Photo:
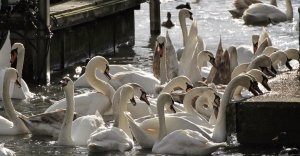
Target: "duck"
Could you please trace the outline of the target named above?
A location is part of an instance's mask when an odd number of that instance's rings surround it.
[[[135,94],[139,97],[144,95],[144,92],[140,86],[136,84],[123,84],[117,91],[114,96],[119,96],[119,102],[115,101],[113,103],[115,109],[113,109],[114,115],[118,113],[118,116],[114,116],[115,122],[117,122],[118,123],[116,127],[114,126],[110,128],[106,128],[105,126],[100,127],[95,131],[91,134],[90,138],[88,141],[88,146],[87,144],[88,151],[95,152],[102,152],[107,151],[118,150],[122,152],[132,149],[134,144],[133,143],[133,138],[131,133],[129,127],[127,120],[124,114],[125,111],[127,111],[127,103],[130,99],[130,101],[133,105],[137,104],[134,99]]]
[[[176,9],[186,9],[191,10],[190,3],[191,2],[186,2],[186,4],[180,4],[176,6]]]
[[[16,156],[16,152],[15,152],[12,150],[5,147],[4,148],[4,143],[1,143],[0,146],[0,155],[3,156]]]
[[[294,155],[297,156],[295,155],[300,155],[300,151],[297,148],[293,147],[287,147],[289,146],[288,143],[289,145],[289,140],[288,136],[286,132],[280,132],[278,136],[272,139],[274,141],[278,141],[282,146],[282,148],[278,155],[281,156],[287,156],[292,155],[290,156]]]
[[[257,96],[258,94],[256,90],[257,86],[257,82],[256,82],[246,75],[239,75],[230,82],[225,89],[225,91],[221,101],[218,117],[214,128],[211,134],[208,133],[200,127],[192,123],[185,119],[179,117],[173,116],[165,116],[166,122],[167,134],[168,134],[176,130],[183,129],[187,129],[200,132],[204,137],[211,141],[220,143],[226,141],[226,107],[228,103],[232,97],[232,93],[236,86],[241,85],[249,89],[250,92]],[[149,119],[145,120],[144,122],[140,123],[135,122],[131,117],[129,113],[124,113],[128,121],[131,128],[131,131],[136,140],[142,148],[152,148],[156,140],[154,138],[158,138],[159,129],[158,125],[158,118],[156,117]],[[163,111],[159,111],[157,116],[163,116]],[[172,123],[178,123],[176,124],[170,124]]]
[[[101,56],[96,56],[91,59],[87,65],[86,69],[86,78],[89,83],[98,92],[90,92],[77,95],[74,97],[75,103],[75,112],[76,112],[81,115],[94,115],[97,109],[101,115],[108,111],[111,107],[111,103],[115,90],[110,84],[100,79],[95,75],[96,71],[96,69],[99,69],[105,75],[107,79],[111,79],[111,77],[109,73],[109,69],[110,70],[108,61],[103,57]],[[66,98],[65,98],[58,101],[53,104],[48,108],[45,111],[45,113],[49,112],[54,111],[57,109],[66,109],[67,105]]]
[[[20,81],[22,86],[23,87],[19,88],[16,86],[14,86],[13,92],[11,98],[16,99],[22,99],[20,100],[28,99],[33,97],[33,93],[32,92],[31,93],[27,84],[22,78],[23,62],[24,62],[25,50],[24,45],[21,43],[14,43],[12,46],[11,55],[11,59],[10,61],[12,64],[16,62],[16,68],[18,72],[19,76],[21,79]]]
[[[265,25],[271,23],[278,23],[287,21],[293,19],[293,12],[291,0],[285,0],[286,4],[286,13],[285,13],[280,10],[275,6],[270,4],[258,3],[250,5],[248,9],[244,11],[243,15],[242,17],[246,25]]]
[[[229,12],[233,17],[234,18],[238,18],[242,17],[243,14],[246,9],[248,9],[251,4],[258,3],[263,3],[262,1],[258,0],[234,0],[233,3],[233,4],[235,7],[235,9],[232,9],[228,10]]]
[[[167,12],[167,21],[162,22],[162,24],[161,25],[167,28],[171,28],[176,25],[175,24],[175,23],[171,21],[171,13],[169,12]]]
[[[19,80],[18,74],[16,69],[12,68],[7,68],[4,74],[3,87],[3,92],[2,94],[4,105],[5,110],[10,120],[7,119],[1,116],[0,117],[0,125],[1,123],[0,130],[0,135],[12,135],[27,134],[29,131],[26,126],[18,116],[16,115],[14,107],[11,101],[11,99],[9,95],[11,87],[10,86],[11,82],[14,82],[17,86],[21,87],[21,84]]]
[[[74,92],[74,84],[72,80],[68,77],[65,77],[58,83],[61,84],[63,89],[65,93],[67,104],[66,112],[64,118],[58,137],[57,144],[60,145],[87,145],[87,141],[89,138],[91,133],[95,131],[99,127],[104,125],[104,123],[103,119],[100,114],[83,116],[73,121],[75,107]]]
[[[210,154],[215,151],[220,147],[224,147],[228,145],[224,142],[220,143],[215,143],[211,141],[204,137],[201,133],[187,129],[179,130],[174,131],[168,134],[167,131],[166,123],[165,118],[163,110],[160,116],[159,114],[159,130],[157,138],[153,146],[152,151],[153,153],[162,154],[173,154],[196,155],[205,155]],[[167,107],[169,107],[175,112],[174,107],[173,109],[174,100],[173,100],[171,95],[167,93],[163,93],[159,95],[158,100],[158,111],[162,110],[165,106],[163,105],[167,105]]]

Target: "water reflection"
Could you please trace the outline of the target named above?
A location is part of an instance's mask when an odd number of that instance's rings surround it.
[[[215,53],[217,48],[218,43],[221,35],[224,50],[231,45],[239,46],[240,45],[251,45],[251,34],[260,34],[262,27],[247,26],[243,25],[242,19],[233,19],[227,11],[232,8],[232,0],[220,0],[216,1],[206,0],[196,0],[191,2],[193,15],[198,21],[198,32],[206,43],[207,49]],[[130,43],[118,46],[117,54],[109,56],[105,56],[111,64],[131,64],[146,71],[151,71],[154,43],[156,39],[157,35],[150,36],[149,19],[149,4],[145,3],[141,5],[141,10],[135,10],[135,38],[134,45]],[[0,140],[5,143],[5,147],[9,148],[17,152],[17,155],[62,155],[66,156],[71,155],[101,155],[88,152],[85,146],[58,146],[55,138],[40,136],[34,136],[28,135],[6,136],[0,136]],[[16,110],[21,112],[25,115],[37,114],[43,112],[54,102],[64,98],[64,93],[60,86],[57,84],[63,76],[68,76],[75,80],[73,77],[74,73],[74,67],[60,71],[53,71],[51,74],[51,86],[35,86],[35,84],[28,84],[31,92],[35,93],[34,98],[26,101],[12,100]],[[282,23],[275,25],[271,25],[265,26],[272,39],[273,44],[277,46],[279,49],[298,48],[298,32],[294,31],[292,27],[296,24],[296,20],[290,23]],[[168,30],[175,48],[182,47],[182,37],[180,25],[178,19],[178,10],[173,9],[179,4],[187,1],[169,1],[161,3],[161,18],[163,20],[168,11],[172,13],[172,21],[177,25]],[[246,146],[239,146],[237,147],[227,147],[219,150],[213,155],[243,155],[247,154],[262,155],[275,155],[279,152],[280,148],[261,147],[250,148]],[[151,150],[143,150],[137,144],[133,150],[124,153],[114,152],[100,153],[103,155],[151,155]],[[78,88],[74,91],[76,95],[91,90],[90,88]],[[285,10],[285,2],[282,0],[278,0],[278,6],[281,10]],[[1,101],[0,103],[0,116],[7,117]],[[292,0],[293,6],[299,6],[300,0]],[[298,13],[296,8],[294,7],[294,19],[298,19]],[[162,27],[161,32],[165,35],[166,29]],[[299,66],[296,61],[292,66],[295,68]],[[189,28],[191,21],[187,19],[187,27]],[[264,2],[269,3],[269,0],[263,0]],[[112,119],[105,118],[108,121]],[[110,121],[107,125],[111,125]]]

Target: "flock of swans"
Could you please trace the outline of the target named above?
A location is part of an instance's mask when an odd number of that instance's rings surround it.
[[[8,119],[0,116],[0,135],[11,135],[26,134],[51,136],[56,139],[58,145],[83,145],[91,152],[101,152],[117,150],[122,152],[133,149],[135,140],[143,148],[151,148],[153,153],[168,154],[205,155],[210,154],[220,148],[227,146],[226,117],[226,107],[232,100],[244,98],[242,92],[249,92],[255,96],[264,94],[259,85],[260,84],[268,91],[272,90],[268,84],[268,79],[276,76],[279,66],[286,66],[289,70],[293,70],[290,64],[290,60],[299,60],[300,54],[297,49],[280,50],[273,45],[270,37],[264,27],[261,34],[252,36],[252,48],[230,46],[224,52],[221,40],[216,55],[207,49],[204,40],[198,33],[197,22],[187,4],[183,6],[178,6],[179,11],[178,15],[183,37],[183,47],[175,48],[167,31],[165,36],[161,35],[157,37],[156,44],[153,53],[153,73],[146,72],[131,65],[111,65],[103,56],[95,56],[88,61],[85,68],[85,73],[80,75],[75,81],[68,77],[63,77],[59,83],[64,91],[66,97],[56,102],[40,114],[27,116],[15,110],[11,98],[18,99],[32,98],[32,94],[22,76],[25,47],[20,43],[15,43],[11,46],[9,30],[4,44],[0,51],[0,73],[0,93]],[[235,10],[229,10],[234,17],[241,17],[249,23],[254,22],[255,11],[268,6],[276,10],[274,6],[264,4],[258,0],[234,0]],[[79,86],[91,87],[97,92],[92,92],[74,95],[74,89]],[[273,18],[275,15],[263,15],[263,17],[258,17],[272,23],[281,22],[285,20]],[[114,123],[112,127],[107,127],[103,119],[107,115],[113,115]],[[14,155],[14,152],[4,147],[3,142],[0,146],[0,155]],[[185,96],[182,101],[175,101],[173,91],[178,91]],[[287,6],[286,20],[289,20],[291,1],[286,0]],[[185,20],[193,20],[188,31]],[[228,81],[219,81],[220,78],[229,78]],[[10,66],[16,62],[16,69]],[[271,5],[277,5],[274,0]],[[153,94],[150,98],[147,94]]]

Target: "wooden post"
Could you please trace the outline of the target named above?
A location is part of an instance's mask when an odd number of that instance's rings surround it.
[[[37,83],[45,85],[49,85],[50,83],[50,58],[49,56],[50,48],[47,56],[47,43],[50,36],[47,36],[47,33],[44,26],[40,21],[38,24],[38,28],[37,35],[38,33],[37,42],[37,48],[38,52],[37,57],[37,68],[34,69],[36,70],[35,72],[37,80]],[[50,0],[39,0],[38,2],[38,6],[39,12],[47,27],[51,26],[50,25]]]
[[[161,28],[160,11],[160,1],[158,0],[150,0],[150,29],[151,35],[159,35],[161,32]]]

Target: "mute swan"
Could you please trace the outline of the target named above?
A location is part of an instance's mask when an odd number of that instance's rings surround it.
[[[9,149],[4,147],[4,143],[1,143],[0,146],[0,155],[3,156],[16,156],[16,152],[13,151]]]
[[[286,4],[286,13],[284,13],[275,6],[269,4],[265,4],[261,3],[253,4],[246,10],[244,11],[243,15],[243,19],[247,25],[253,25],[264,24],[275,23],[284,22],[288,20],[292,20],[293,18],[293,11],[292,7],[291,0],[285,0]]]
[[[286,50],[283,52],[285,52],[289,59],[299,60],[300,56],[299,50],[292,48]]]
[[[118,88],[113,97],[112,105],[112,109],[114,118],[114,126],[117,127],[118,127],[119,123],[119,114],[123,114],[123,112],[120,112],[119,109],[121,104],[119,103],[123,102],[120,97],[122,96],[123,87],[130,86],[133,90],[133,94],[137,96],[141,101],[136,101],[133,99],[129,99],[132,100],[130,101],[135,103],[134,106],[137,104],[140,105],[144,105],[144,104],[140,102],[143,101],[149,106],[150,106],[150,104],[146,96],[147,93],[144,90],[141,86],[135,83],[128,83],[124,85],[123,85],[119,88]],[[130,111],[131,111],[132,114],[134,114],[141,111],[141,109],[135,109],[133,106]],[[147,109],[143,107],[143,106],[139,108]],[[127,110],[127,105],[125,110],[126,112]],[[125,89],[124,90],[125,92]]]
[[[116,116],[114,116],[115,120],[115,122],[117,121],[118,122],[117,127],[107,128],[105,126],[99,127],[96,131],[92,133],[89,140],[88,141],[88,145],[87,147],[89,151],[96,152],[101,152],[113,150],[118,150],[122,152],[126,150],[128,150],[132,149],[133,145],[132,134],[131,134],[127,120],[124,114],[125,111],[127,111],[127,103],[130,99],[130,101],[133,105],[137,105],[134,99],[134,95],[141,96],[143,96],[144,93],[142,89],[139,85],[135,84],[125,84],[120,87],[116,92],[114,96],[119,96],[120,99],[118,103],[113,102],[113,114],[119,114]]]
[[[199,96],[195,102],[195,110],[199,113],[209,121],[211,114],[212,116],[213,111],[212,106],[213,106],[206,96],[204,95],[200,95],[202,96]]]
[[[240,64],[250,62],[253,56],[256,52],[258,48],[258,45],[259,35],[252,35],[252,45],[251,47],[246,45],[243,45],[239,46],[236,48],[237,52],[237,58],[238,64]],[[229,53],[231,53],[230,49],[231,50],[233,50],[235,49],[228,48]]]
[[[22,115],[21,113],[18,114],[20,119],[21,119],[29,130],[32,135],[40,135],[51,136],[55,138],[57,138],[59,134],[66,112],[66,110],[58,109],[58,110],[51,112],[47,113],[43,113],[31,116],[27,117],[29,116]],[[82,117],[81,116],[74,112],[74,116],[73,121],[80,117]]]
[[[5,74],[6,69],[10,67],[10,62],[9,57],[10,59],[11,46],[10,35],[10,31],[8,31],[8,33],[6,37],[6,39],[0,51],[0,100],[2,100],[3,84],[4,76],[4,72]],[[14,85],[11,85],[9,91],[10,89],[10,97],[11,97],[13,90]]]
[[[216,124],[212,134],[209,134],[204,130],[200,127],[183,118],[175,116],[165,116],[166,122],[167,132],[170,133],[176,130],[183,129],[187,129],[197,131],[201,133],[205,137],[209,140],[213,141],[222,142],[226,141],[226,108],[227,104],[231,98],[231,93],[236,86],[241,85],[249,89],[254,95],[259,95],[256,91],[257,87],[255,82],[248,76],[244,75],[239,75],[231,81],[226,88],[222,99],[220,108]],[[153,138],[157,138],[158,133],[159,129],[158,124],[158,118],[156,117],[148,119],[140,123],[135,122],[128,114],[125,114],[128,120],[132,133],[142,148],[152,148],[156,139]],[[157,116],[162,116],[163,111],[159,111]]]
[[[274,77],[276,76],[274,72],[276,72],[277,73],[273,66],[272,67],[272,62],[271,58],[265,55],[261,55],[257,57],[249,63],[240,64],[240,65],[235,68],[231,75],[231,79],[232,79],[241,73],[244,72],[250,71],[252,69],[258,69],[265,73],[266,75]]]
[[[181,68],[179,64],[177,56],[174,45],[173,44],[170,38],[168,31],[166,31],[166,50],[166,63],[167,75],[167,79],[170,80],[178,76],[178,75],[182,75],[184,73]]]
[[[258,0],[234,0],[233,3],[233,4],[235,7],[235,9],[232,9],[228,10],[234,18],[237,18],[242,17],[243,14],[246,9],[248,9],[251,4],[258,3],[263,3],[262,1]]]
[[[9,94],[10,90],[10,83],[14,81],[17,86],[21,87],[21,83],[20,85],[18,74],[16,69],[12,68],[7,68],[6,72],[5,70],[3,85],[3,97],[4,107],[6,112],[8,116],[11,121],[10,121],[5,118],[1,116],[0,117],[0,125],[1,123],[0,130],[0,135],[15,135],[28,133],[28,129],[27,128],[20,118],[18,118],[15,112],[15,110],[10,98]]]
[[[33,96],[33,95],[30,91],[27,84],[22,78],[23,63],[24,61],[25,49],[22,43],[14,43],[12,46],[11,56],[11,61],[9,62],[14,63],[17,59],[17,64],[16,68],[18,72],[19,76],[21,80],[20,81],[22,86],[23,87],[19,88],[16,86],[14,86],[13,92],[11,98],[16,99],[25,99],[32,98]]]
[[[87,141],[89,138],[90,134],[96,130],[99,127],[104,125],[104,122],[101,116],[98,112],[94,115],[83,116],[73,121],[75,107],[74,109],[74,85],[72,80],[68,77],[64,77],[60,82],[65,93],[67,104],[66,112],[63,123],[62,123],[58,138],[58,145],[87,145]]]
[[[263,50],[262,54],[269,56],[273,53],[277,51],[278,50],[280,50],[278,48],[271,46],[267,46],[269,47],[266,47],[264,51]]]
[[[272,66],[275,67],[277,66],[279,62],[281,62],[286,65],[286,67],[290,70],[292,70],[293,69],[291,65],[290,64],[291,59],[289,59],[287,55],[285,55],[287,54],[281,51],[277,51],[273,53],[269,56],[271,58],[272,62]]]
[[[255,78],[257,82],[261,83],[263,87],[269,91],[271,90],[270,86],[268,84],[268,79],[266,75],[261,71],[257,69],[252,69],[245,74],[249,74]],[[233,94],[233,97],[237,96],[241,96],[241,92],[243,88],[244,87],[238,86],[235,90]]]
[[[87,65],[86,69],[86,73],[85,73],[87,81],[98,91],[96,92],[91,92],[78,95],[77,94],[74,98],[75,102],[75,112],[76,112],[81,115],[94,115],[97,109],[100,114],[104,114],[105,112],[111,108],[111,103],[113,95],[115,92],[114,88],[109,84],[96,77],[95,73],[97,68],[98,69],[106,75],[108,79],[112,79],[111,78],[109,74],[109,70],[110,70],[108,61],[103,57],[101,56],[96,56],[91,59]],[[66,98],[59,101],[58,101],[49,107],[45,112],[45,113],[49,112],[54,111],[57,109],[65,109],[67,105],[66,102]]]
[[[152,149],[152,152],[156,153],[165,154],[176,154],[199,155],[206,155],[211,153],[215,151],[220,147],[222,147],[228,145],[224,142],[225,143],[215,143],[210,141],[206,138],[200,133],[196,131],[188,130],[190,129],[178,130],[174,131],[168,134],[167,131],[166,123],[165,118],[163,110],[160,116],[159,114],[159,133],[154,145]],[[174,101],[169,93],[163,93],[159,95],[158,100],[158,111],[160,111],[164,108],[164,104],[171,108],[175,111],[173,107]]]
[[[171,93],[174,88],[178,87],[187,92],[191,89],[193,88],[191,81],[185,76],[182,75],[175,78],[168,82],[160,93],[164,92]],[[128,105],[128,111],[130,112],[133,119],[141,118],[141,117],[149,115],[148,105],[140,104],[141,105],[131,106],[133,105]],[[150,99],[150,108],[154,114],[157,114],[156,102],[157,104],[156,98],[154,99]],[[179,106],[178,108],[182,110],[185,110],[178,105]]]
[[[162,22],[162,24],[161,25],[167,28],[171,28],[171,27],[175,26],[175,23],[171,21],[171,13],[169,12],[167,12],[167,21]]]
[[[160,83],[161,85],[166,83],[168,80],[167,81],[166,66],[166,49],[164,43],[165,45],[166,39],[164,36],[158,36],[157,39],[157,47],[154,49],[156,49],[154,53],[158,53],[160,60],[160,65],[159,70],[160,68],[159,72],[160,71],[159,75]],[[154,57],[154,59],[157,59],[157,57]],[[158,54],[153,54],[156,55]],[[154,72],[154,69],[153,70]]]

